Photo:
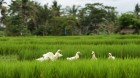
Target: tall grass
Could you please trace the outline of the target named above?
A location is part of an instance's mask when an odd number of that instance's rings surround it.
[[[91,51],[95,51],[97,56],[101,58],[106,58],[108,53],[110,52],[118,58],[123,58],[121,57],[128,58],[136,58],[140,57],[139,46],[140,48],[140,36],[138,35],[128,35],[124,36],[118,35],[113,35],[109,36],[59,36],[39,37],[0,37],[0,55],[18,55],[18,59],[23,60],[23,59],[27,60],[31,60],[39,57],[43,55],[42,54],[47,52],[49,51],[56,52],[57,49],[61,49],[64,56],[61,58],[63,59],[67,58],[66,57],[74,55],[77,51],[80,51],[82,53],[81,57],[84,58],[90,58],[91,56]]]
[[[17,62],[0,62],[0,78],[139,78],[140,76],[140,64],[139,59],[135,59],[117,60],[111,61],[113,60],[105,60],[101,59],[96,61],[90,60],[86,60],[82,59],[84,60],[71,61],[61,60],[53,62],[48,61],[44,62],[31,61]]]
[[[106,36],[101,35],[103,36],[61,36],[55,37],[57,36],[41,37],[0,37],[0,78],[139,78],[140,76],[140,58],[139,60],[140,54],[140,36],[138,35],[124,35],[126,36],[118,35],[113,35],[109,36],[105,35]],[[36,58],[40,57],[45,53],[49,51],[56,52],[57,48],[62,50],[63,57],[58,60],[53,62],[51,61],[46,61],[42,62],[34,61]],[[66,57],[73,56],[78,51],[82,52],[79,60],[71,61],[66,60]],[[91,56],[91,51],[95,51],[98,60],[90,60]],[[113,60],[109,60],[107,59],[109,51],[110,52],[118,59]],[[125,58],[126,59],[121,59],[121,58]]]

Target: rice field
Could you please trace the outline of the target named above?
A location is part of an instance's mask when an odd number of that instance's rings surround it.
[[[140,35],[99,35],[95,36],[52,36],[38,37],[40,36],[34,37],[35,36],[29,37],[0,37],[0,78],[139,78],[140,76]],[[53,61],[48,61],[40,62],[35,60],[35,59],[40,57],[45,53],[51,51],[55,53],[58,49],[62,50],[63,57],[62,57],[56,61],[52,62]],[[66,60],[66,57],[74,56],[77,51],[81,51],[80,59],[74,61],[70,61]],[[109,51],[110,52],[117,58],[114,60],[109,60],[107,59]],[[91,51],[95,51],[97,59],[99,60],[91,60]]]

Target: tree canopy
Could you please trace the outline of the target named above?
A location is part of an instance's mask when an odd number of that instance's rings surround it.
[[[139,31],[140,27],[140,6],[138,3],[134,8],[134,12],[128,13],[124,13],[120,15],[118,15],[118,12],[117,12],[115,7],[111,6],[108,6],[101,3],[89,3],[84,6],[86,7],[82,7],[78,5],[68,6],[64,8],[62,8],[62,5],[58,4],[59,3],[55,0],[53,1],[51,6],[47,5],[49,4],[42,5],[39,3],[32,0],[12,0],[8,7],[2,5],[5,3],[4,0],[1,0],[0,3],[0,10],[1,14],[0,23],[0,30],[8,36],[35,35],[43,35],[41,36],[50,35],[83,35],[102,34],[108,34],[117,33],[122,30],[121,29],[125,28],[136,29]]]

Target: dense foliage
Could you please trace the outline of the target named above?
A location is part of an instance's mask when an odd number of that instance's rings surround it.
[[[51,6],[47,5],[49,4],[42,5],[39,3],[32,0],[11,0],[11,4],[10,4],[7,6],[2,5],[7,3],[3,2],[5,1],[3,0],[1,1],[0,2],[1,17],[0,22],[0,35],[16,36],[23,35],[83,35],[102,34],[107,34],[118,33],[120,32],[122,28],[127,28],[136,29],[137,31],[138,32],[140,28],[140,18],[139,16],[140,12],[140,8],[139,4],[136,4],[134,12],[122,14],[119,16],[115,9],[117,9],[115,7],[103,5],[102,3],[89,3],[87,4],[83,7],[77,6],[79,5],[68,6],[64,8],[62,8],[62,5],[59,5],[56,0],[53,1]]]

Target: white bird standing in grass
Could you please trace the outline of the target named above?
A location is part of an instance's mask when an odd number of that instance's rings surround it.
[[[79,59],[79,55],[82,53],[78,52],[77,52],[75,56],[71,57],[68,57],[65,59],[70,60],[74,60]]]
[[[62,50],[57,50],[57,52],[52,56],[48,58],[52,61],[59,59],[57,58],[64,56],[59,52]]]
[[[96,56],[94,51],[92,51],[92,58],[91,59],[97,60]]]
[[[115,60],[115,57],[111,55],[113,54],[109,53],[108,52],[109,57],[107,58],[110,59]]]
[[[52,52],[49,52],[45,54],[42,55],[44,56],[37,59],[36,60],[42,61],[46,60],[50,60],[53,61],[59,59],[57,58],[64,56],[61,54],[60,53],[61,50],[60,49],[58,50],[57,51],[54,55]]]

